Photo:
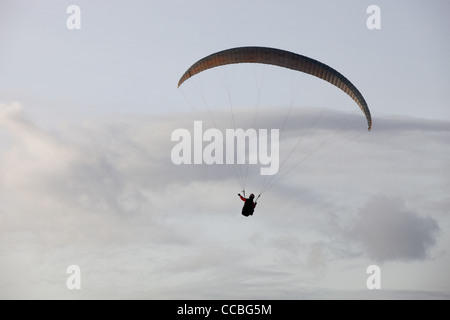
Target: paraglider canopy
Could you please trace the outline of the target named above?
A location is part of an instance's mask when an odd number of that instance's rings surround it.
[[[342,90],[355,101],[365,115],[367,122],[369,131],[371,130],[372,122],[370,111],[364,98],[357,88],[345,77],[340,73],[327,65],[308,57],[291,52],[279,49],[263,47],[239,47],[221,51],[210,55],[196,62],[183,74],[178,83],[178,88],[191,77],[205,70],[224,65],[242,63],[257,63],[273,65],[282,67],[306,73],[322,79],[332,84]]]

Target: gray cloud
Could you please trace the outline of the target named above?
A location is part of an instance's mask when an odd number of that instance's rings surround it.
[[[375,196],[369,200],[367,204],[361,208],[355,221],[355,225],[351,231],[351,235],[356,239],[361,242],[370,257],[380,262],[392,260],[419,260],[426,259],[431,248],[435,245],[437,236],[439,229],[437,221],[429,216],[422,216],[414,211],[406,209],[404,204],[401,200],[384,196]]]
[[[176,166],[170,162],[170,133],[177,128],[191,128],[193,118],[178,116],[132,116],[74,123],[50,129],[42,128],[26,117],[26,113],[18,104],[0,106],[0,131],[4,133],[0,158],[0,249],[2,253],[0,268],[1,297],[74,297],[64,288],[65,268],[70,264],[79,264],[84,272],[85,289],[77,296],[92,298],[107,297],[174,298],[195,297],[286,298],[322,296],[304,286],[319,286],[338,261],[354,261],[361,258],[353,248],[359,244],[364,245],[369,256],[385,260],[425,259],[427,250],[438,244],[436,213],[443,213],[448,200],[442,173],[447,171],[442,144],[448,134],[446,130],[404,131],[394,139],[382,132],[347,142],[354,135],[342,130],[336,135],[328,129],[323,115],[309,131],[289,126],[286,136],[293,141],[307,131],[307,139],[293,154],[293,163],[330,134],[336,144],[323,148],[262,196],[254,217],[244,220],[240,215],[241,203],[235,194],[240,190],[231,170],[225,166]],[[396,194],[416,209],[411,211],[393,202],[374,203],[367,211],[377,210],[372,216],[362,212],[352,215],[368,201],[367,196],[381,190]],[[380,223],[375,225],[379,232],[371,237],[363,230],[381,210],[394,228],[385,230]],[[390,251],[377,241],[398,233],[408,244],[396,243]],[[389,156],[397,146],[402,146],[401,158],[414,160],[406,166],[404,161],[389,161]],[[260,119],[260,127],[269,123],[268,118],[283,122],[283,116],[269,110]],[[426,145],[427,155],[416,148],[415,138],[426,140],[431,136],[441,137]],[[248,186],[257,189],[262,180],[255,175]],[[230,119],[218,117],[220,126],[226,127]],[[244,114],[240,123],[252,123],[252,119]],[[415,213],[428,211],[433,218],[422,217]],[[354,121],[343,114],[335,113],[346,120],[342,124]],[[427,192],[416,188],[421,183],[428,185]],[[351,239],[344,231],[354,225]],[[352,272],[342,278],[352,280]],[[412,175],[420,164],[421,172]],[[442,154],[441,158],[430,155]]]

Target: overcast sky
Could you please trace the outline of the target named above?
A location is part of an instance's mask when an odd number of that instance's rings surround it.
[[[257,299],[319,299],[348,298],[379,299],[450,298],[450,182],[450,82],[448,1],[256,1],[104,1],[0,1],[0,299],[22,298]],[[242,187],[230,166],[173,165],[170,155],[175,143],[169,140],[175,128],[193,129],[193,120],[201,120],[209,127],[229,128],[234,115],[238,127],[280,128],[289,114],[280,141],[280,158],[291,155],[259,202],[253,217],[245,218],[240,213],[243,202],[236,196]],[[195,76],[178,90],[177,81],[188,67],[203,56],[228,48],[253,45],[286,49],[322,61],[344,74],[363,94],[373,115],[373,131],[367,132],[364,116],[354,101],[334,87],[313,77],[270,67],[233,66]],[[66,8],[73,3],[81,7],[81,30],[66,29]],[[367,290],[367,266],[375,264],[381,267],[381,290]],[[368,30],[366,8],[373,3],[381,8],[381,30]],[[67,290],[67,266],[78,265],[81,270],[81,290]],[[246,191],[258,193],[265,180],[250,167]]]

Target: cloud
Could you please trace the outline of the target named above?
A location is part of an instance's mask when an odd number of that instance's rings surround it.
[[[422,260],[427,258],[429,251],[435,244],[439,229],[437,221],[429,216],[422,216],[412,210],[408,210],[403,202],[396,198],[388,197],[379,195],[370,199],[364,207],[359,211],[358,216],[355,220],[355,224],[350,233],[353,238],[361,242],[370,257],[380,262],[395,260]]]
[[[83,289],[76,297],[199,298],[286,298],[322,296],[314,291],[314,286],[327,286],[327,278],[337,262],[350,263],[361,258],[353,247],[361,244],[369,256],[385,261],[396,260],[426,259],[428,251],[435,246],[442,246],[437,235],[438,216],[445,222],[449,191],[443,178],[447,170],[445,146],[448,130],[434,130],[430,121],[425,127],[417,120],[406,129],[398,128],[394,139],[389,131],[376,131],[353,140],[353,126],[360,126],[360,118],[330,111],[317,118],[306,111],[301,115],[292,115],[284,136],[292,146],[300,136],[303,143],[293,152],[291,166],[311,153],[309,157],[261,197],[254,216],[245,220],[240,214],[242,204],[235,194],[241,190],[232,171],[228,166],[176,166],[170,160],[170,133],[177,128],[192,128],[193,118],[187,115],[165,115],[108,117],[44,128],[27,117],[26,109],[17,104],[0,105],[0,244],[0,297],[75,297],[64,287],[67,265],[79,264],[84,276]],[[284,115],[277,110],[269,110],[259,118],[260,127],[273,123],[283,123]],[[371,194],[378,194],[381,190],[405,200],[405,205],[395,200],[370,199]],[[375,240],[390,237],[396,233],[408,243],[395,241],[389,249]],[[263,179],[257,174],[247,181],[250,190],[258,189]],[[243,125],[253,123],[253,118],[244,112],[238,121]],[[339,128],[327,125],[329,116],[334,114],[339,120]],[[219,126],[226,127],[230,120],[225,117],[216,117]],[[379,232],[371,238],[366,229],[369,223]],[[351,281],[353,273],[346,273],[341,282]],[[296,123],[315,123],[310,130]],[[389,221],[391,228],[383,228],[382,222]],[[344,128],[350,122],[350,134]],[[396,159],[392,162],[392,152],[396,152]],[[371,220],[381,215],[384,220]],[[434,136],[433,143],[425,143]],[[389,119],[379,118],[378,123]],[[313,151],[323,144],[317,153]]]

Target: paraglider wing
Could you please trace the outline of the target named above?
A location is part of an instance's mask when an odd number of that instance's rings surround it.
[[[357,88],[345,77],[340,73],[332,68],[316,60],[291,52],[273,48],[259,47],[239,47],[218,52],[210,55],[198,61],[187,70],[180,79],[178,83],[178,88],[185,81],[196,74],[208,69],[224,65],[242,63],[259,63],[279,66],[313,75],[330,83],[342,90],[356,102],[366,117],[369,131],[371,130],[372,122],[369,108],[364,98]]]

